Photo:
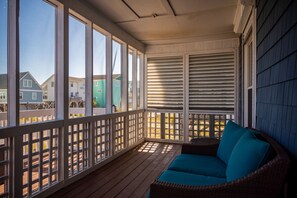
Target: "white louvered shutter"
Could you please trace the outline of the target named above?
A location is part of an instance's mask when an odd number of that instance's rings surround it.
[[[189,55],[189,104],[190,110],[207,110],[234,111],[234,52],[230,53],[219,53],[211,54]]]
[[[183,109],[183,56],[175,56],[173,57],[168,57],[148,58],[147,63],[147,104],[148,108],[155,109]]]

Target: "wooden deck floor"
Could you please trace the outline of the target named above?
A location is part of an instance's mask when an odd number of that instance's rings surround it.
[[[176,144],[146,142],[139,146],[113,161],[80,180],[57,192],[49,197],[55,198],[60,197],[67,198],[71,198],[75,197],[79,198],[90,197],[94,198],[103,197],[109,198],[114,197],[144,197],[150,185],[157,176],[165,169],[166,169],[175,156],[179,154],[181,150],[181,146]]]

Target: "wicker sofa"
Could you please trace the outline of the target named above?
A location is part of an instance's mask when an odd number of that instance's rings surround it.
[[[250,163],[250,159],[246,160],[245,158],[252,158],[262,152],[256,151],[253,155],[243,154],[247,151],[243,151],[240,157],[241,152],[235,151],[240,147],[239,139],[242,143],[242,135],[238,135],[237,140],[230,140],[229,148],[222,149],[221,143],[228,142],[228,135],[223,135],[222,140],[219,145],[205,145],[183,144],[181,155],[176,158],[171,164],[168,169],[161,174],[150,186],[149,197],[172,197],[224,197],[228,198],[237,197],[267,197],[271,198],[276,197],[281,197],[283,194],[284,185],[290,165],[290,159],[282,147],[270,137],[258,131],[253,130],[248,132],[253,133],[260,142],[264,142],[264,149],[266,142],[269,146],[269,151],[266,152],[265,156],[257,168],[250,169],[242,172],[241,168],[246,166],[242,164],[238,167],[234,166],[243,158],[242,162],[246,162]],[[217,170],[213,173],[211,169],[216,168],[216,161],[212,162],[217,157],[219,161],[226,162],[225,177],[220,175],[224,169],[218,166]],[[192,164],[190,160],[186,158],[200,156],[202,159],[210,157],[210,162],[208,163],[200,159],[199,164],[195,163],[195,159]],[[232,150],[230,156],[224,157],[220,156],[220,152],[231,152],[227,150]],[[231,155],[237,152],[237,158]],[[233,161],[233,165],[227,164]],[[206,167],[199,168],[201,165]],[[235,128],[231,127],[231,131]],[[231,175],[232,178],[227,179]],[[196,168],[197,170],[191,170]]]

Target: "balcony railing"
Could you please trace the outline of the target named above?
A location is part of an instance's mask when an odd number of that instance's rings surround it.
[[[171,140],[183,142],[185,141],[189,141],[194,138],[215,138],[220,139],[225,126],[228,120],[234,120],[234,114],[228,113],[207,113],[209,114],[201,113],[197,113],[193,112],[189,113],[187,121],[184,119],[184,115],[182,111],[160,110],[156,111],[150,110],[147,113],[147,138],[161,140]],[[187,130],[187,133],[184,131]]]
[[[40,194],[47,195],[56,190],[60,189],[66,184],[76,180],[80,178],[113,159],[125,151],[141,142],[146,138],[150,140],[184,142],[190,141],[193,138],[221,138],[223,130],[227,121],[235,119],[233,114],[225,114],[219,113],[207,114],[191,112],[186,117],[182,111],[171,111],[161,110],[156,111],[148,110],[147,112],[141,110],[95,116],[75,118],[66,120],[52,120],[54,111],[50,110],[38,110],[34,111],[21,112],[20,118],[24,120],[22,124],[32,123],[29,125],[23,125],[16,127],[8,127],[0,133],[0,197],[28,197]]]
[[[110,114],[64,120],[57,120],[28,125],[24,125],[16,127],[9,127],[0,133],[0,197],[29,197],[38,194],[46,195],[64,186],[64,185],[80,178],[113,159],[128,149],[131,148],[144,140],[144,110],[138,110],[127,112]]]

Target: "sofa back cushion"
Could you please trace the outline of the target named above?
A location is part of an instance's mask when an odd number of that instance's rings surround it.
[[[227,165],[226,176],[227,181],[231,181],[241,177],[245,176],[254,171],[260,167],[265,163],[266,163],[268,158],[270,147],[269,143],[258,139],[253,132],[249,131],[243,135],[235,146],[231,154],[229,161]]]
[[[225,127],[223,135],[221,140],[219,146],[217,153],[217,157],[221,159],[227,165],[232,151],[235,145],[243,134],[248,131],[246,130],[248,129],[243,128],[230,120]]]

